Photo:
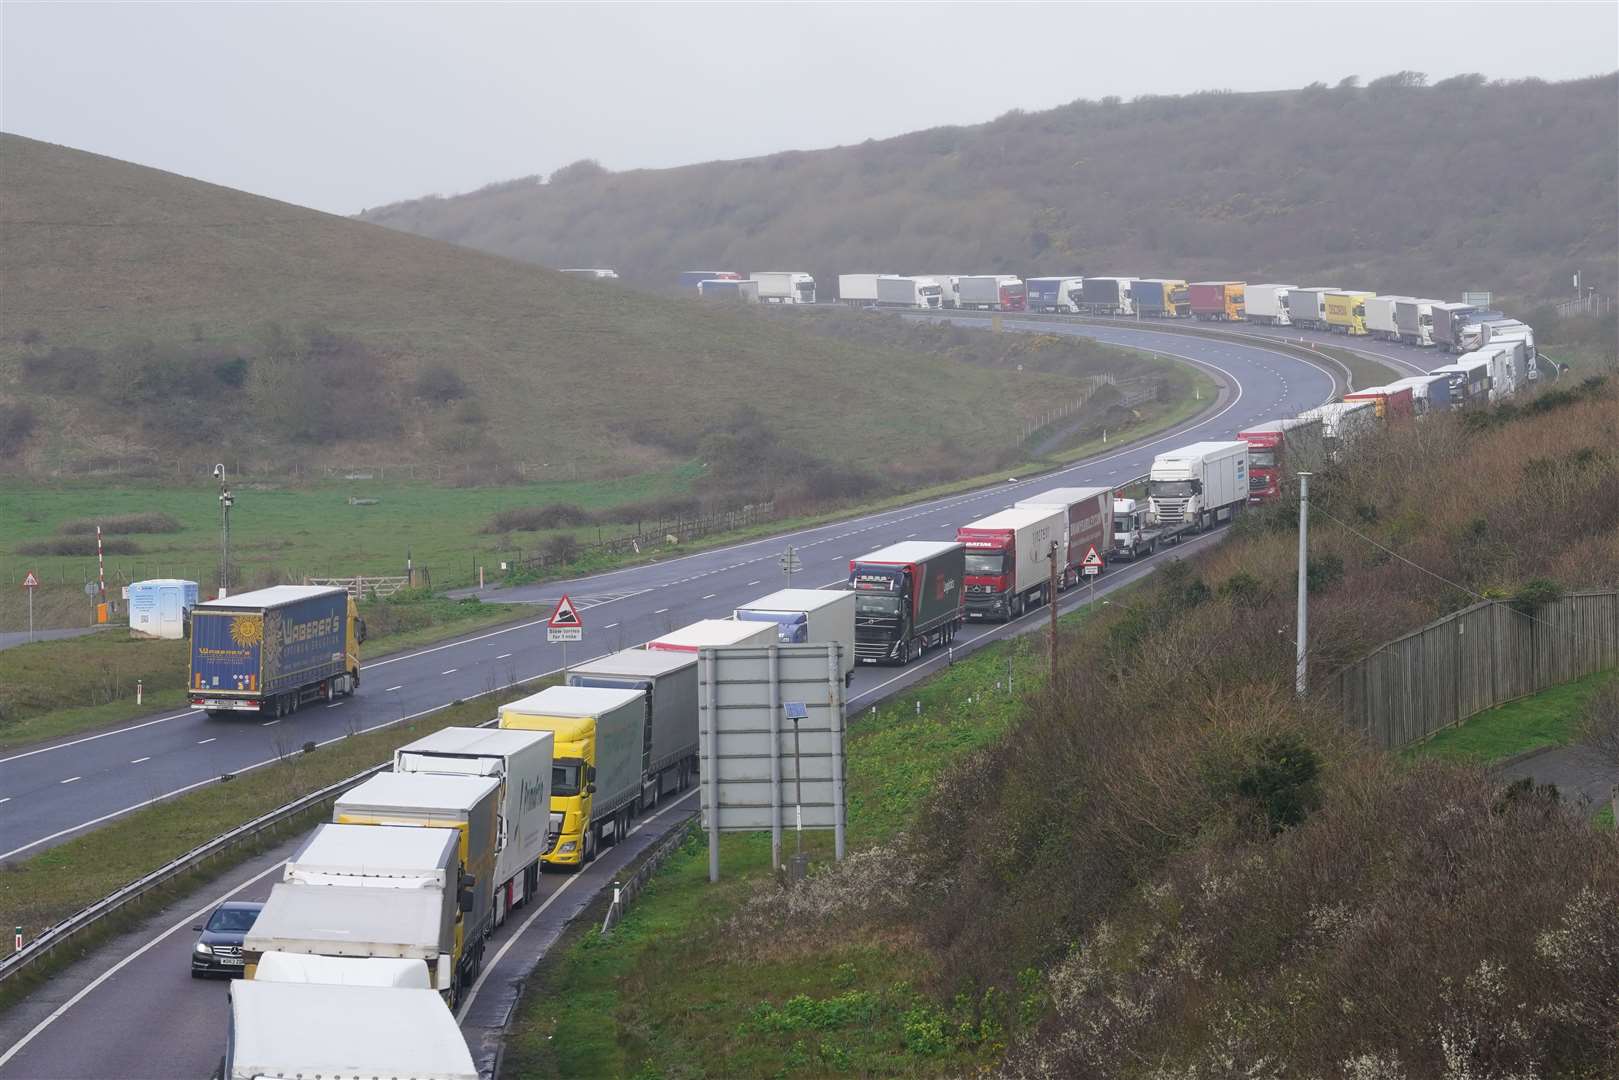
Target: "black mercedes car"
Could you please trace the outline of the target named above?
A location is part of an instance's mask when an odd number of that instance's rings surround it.
[[[264,905],[258,902],[228,901],[219,905],[204,924],[192,928],[201,933],[191,955],[191,974],[195,979],[210,975],[239,976],[243,973],[242,945],[246,932],[250,930]]]

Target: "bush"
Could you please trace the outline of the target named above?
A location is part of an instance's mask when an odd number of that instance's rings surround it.
[[[1561,584],[1548,579],[1538,578],[1529,581],[1520,586],[1513,595],[1511,602],[1512,606],[1522,612],[1532,615],[1540,608],[1561,598],[1565,594]]]
[[[104,534],[117,533],[174,533],[182,531],[182,523],[169,514],[157,512],[143,512],[98,518],[75,519],[64,522],[57,529],[58,534],[66,536],[93,535],[98,525],[102,528]]]
[[[1619,765],[1619,676],[1609,676],[1585,702],[1575,726],[1575,739],[1580,743],[1590,747],[1611,762]]]
[[[479,531],[485,534],[497,534],[515,531],[535,531],[589,525],[594,519],[590,512],[576,504],[555,502],[539,507],[518,508],[497,512]]]
[[[95,556],[97,552],[97,539],[92,535],[68,537],[22,543],[15,548],[16,554],[27,555],[84,556]],[[141,553],[141,549],[134,541],[103,537],[102,550],[108,555],[128,555]]]
[[[549,560],[561,563],[570,563],[577,559],[581,550],[579,542],[570,534],[560,534],[550,538],[542,545],[541,552]]]
[[[414,384],[414,396],[435,405],[444,405],[468,397],[467,385],[455,370],[441,364],[427,366],[417,377]]]
[[[1294,734],[1267,739],[1260,744],[1256,756],[1238,776],[1234,785],[1236,794],[1250,801],[1259,810],[1273,835],[1301,823],[1320,802],[1320,793],[1317,782],[1321,770],[1320,757]]]
[[[37,416],[33,408],[26,403],[0,403],[0,457],[9,457],[21,450],[36,426]]]

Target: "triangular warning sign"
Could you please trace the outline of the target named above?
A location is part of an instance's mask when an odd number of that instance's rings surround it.
[[[31,569],[26,575],[23,582],[23,587],[31,589],[39,587],[39,580]]]
[[[579,614],[572,601],[567,595],[562,595],[547,625],[554,628],[569,627],[583,627]]]
[[[1088,550],[1082,561],[1081,565],[1086,567],[1095,566],[1101,567],[1104,564],[1094,544]]]

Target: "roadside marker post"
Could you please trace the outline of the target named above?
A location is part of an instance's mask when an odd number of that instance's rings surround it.
[[[29,569],[22,584],[27,591],[28,600],[29,642],[34,642],[34,593],[39,585],[39,579],[33,571]]]

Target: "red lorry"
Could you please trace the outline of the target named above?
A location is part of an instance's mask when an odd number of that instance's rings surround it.
[[[1241,321],[1245,319],[1245,284],[1241,282],[1192,282],[1188,288],[1188,296],[1191,312],[1196,319],[1207,321]]]
[[[1288,467],[1305,468],[1319,462],[1323,436],[1321,419],[1290,418],[1257,425],[1237,434],[1249,447],[1249,503],[1255,503],[1277,498],[1281,493],[1281,478]]]

